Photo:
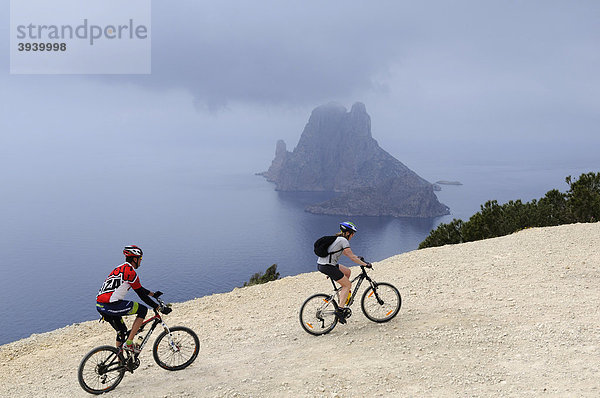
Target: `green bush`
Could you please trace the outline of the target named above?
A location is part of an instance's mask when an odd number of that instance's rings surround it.
[[[569,176],[565,179],[570,188],[566,193],[562,193],[555,189],[547,192],[543,198],[524,203],[520,200],[512,201],[501,205],[495,200],[487,201],[466,223],[459,219],[455,219],[448,224],[441,224],[419,245],[419,249],[491,238],[510,234],[525,228],[551,226],[577,222],[594,222],[600,220],[600,173],[593,173],[583,174],[575,181]]]
[[[459,219],[454,219],[450,224],[440,224],[437,229],[432,231],[429,235],[419,246],[420,248],[441,246],[447,244],[454,244],[464,242],[461,232],[463,221]]]
[[[266,283],[271,281],[276,280],[281,276],[277,271],[277,264],[274,264],[267,269],[264,274],[260,273],[261,272],[256,273],[251,277],[249,281],[244,283],[243,287],[249,286]]]
[[[587,173],[580,176],[578,180],[572,181],[571,176],[566,177],[566,182],[571,186],[567,194],[568,199],[573,218],[578,222],[594,222],[600,220],[600,173]]]

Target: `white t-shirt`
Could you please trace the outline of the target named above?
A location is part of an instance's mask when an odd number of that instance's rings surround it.
[[[343,252],[343,249],[350,247],[348,240],[341,236],[336,238],[336,239],[328,248],[329,253],[336,252],[326,257],[318,257],[317,264],[325,265],[329,264],[333,265],[337,265],[339,259]]]

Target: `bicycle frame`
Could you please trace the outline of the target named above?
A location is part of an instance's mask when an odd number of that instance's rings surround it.
[[[131,351],[123,350],[121,345],[117,356],[119,359],[119,366],[111,369],[114,370],[124,369],[132,373],[139,365],[139,361],[138,359],[139,353],[132,354]],[[170,330],[157,311],[154,316],[144,321],[137,332],[136,336],[143,332],[144,327],[150,323],[153,323],[144,337],[142,342],[139,347],[140,352],[149,340],[157,325],[161,324],[167,334],[170,334]],[[113,360],[109,360],[109,369]],[[122,356],[125,352],[125,357]]]
[[[170,330],[167,325],[161,317],[159,312],[155,310],[155,315],[152,317],[144,321],[136,334],[136,338],[141,333],[146,325],[152,322],[152,326],[148,332],[144,337],[139,347],[140,352],[146,344],[150,338],[150,337],[158,324],[162,324],[163,328],[166,333],[170,335]],[[156,298],[156,299],[161,307],[165,306],[165,304],[160,298]],[[134,356],[137,360],[139,353]],[[130,334],[130,330],[126,333]]]
[[[373,279],[369,277],[364,266],[360,266],[362,272],[351,280],[351,284],[358,280],[357,284],[355,286],[351,296],[350,300],[347,305],[349,307],[353,305],[354,300],[363,281],[366,279],[373,288],[376,282]],[[336,295],[338,296],[338,300],[342,301],[339,296],[339,292],[342,287],[337,287],[334,280],[328,276],[328,278],[331,282],[335,291],[329,296],[332,298]],[[336,309],[340,306],[333,300],[334,305]]]
[[[148,324],[152,322],[152,325],[149,330],[144,337],[142,342],[139,347],[141,351],[148,341],[149,341],[150,337],[158,324],[160,323],[168,334],[170,334],[170,330],[164,321],[161,317],[159,313],[155,313],[154,316],[144,321],[137,332],[136,336],[140,335],[143,331],[144,327]]]

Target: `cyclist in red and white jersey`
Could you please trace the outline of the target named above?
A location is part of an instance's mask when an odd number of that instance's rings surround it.
[[[108,276],[98,293],[96,307],[98,311],[103,317],[117,332],[116,346],[120,347],[124,342],[124,349],[136,352],[133,340],[147,314],[148,308],[136,302],[124,300],[127,291],[132,288],[143,301],[154,310],[158,310],[159,306],[150,297],[157,298],[163,293],[159,291],[153,292],[146,289],[142,286],[136,271],[141,263],[143,252],[138,246],[133,245],[124,247],[123,253],[126,258],[126,262],[116,267]],[[122,318],[123,315],[132,315],[137,314],[128,337],[127,328]],[[160,310],[167,315],[172,310],[166,306]]]

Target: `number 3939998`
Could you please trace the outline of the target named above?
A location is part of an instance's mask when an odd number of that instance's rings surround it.
[[[21,42],[17,43],[17,47],[18,51],[35,52],[52,52],[52,51],[56,52],[60,51],[63,52],[67,50],[67,43],[49,43],[51,42],[46,43],[40,42],[42,43],[35,42],[31,43],[27,42]]]

